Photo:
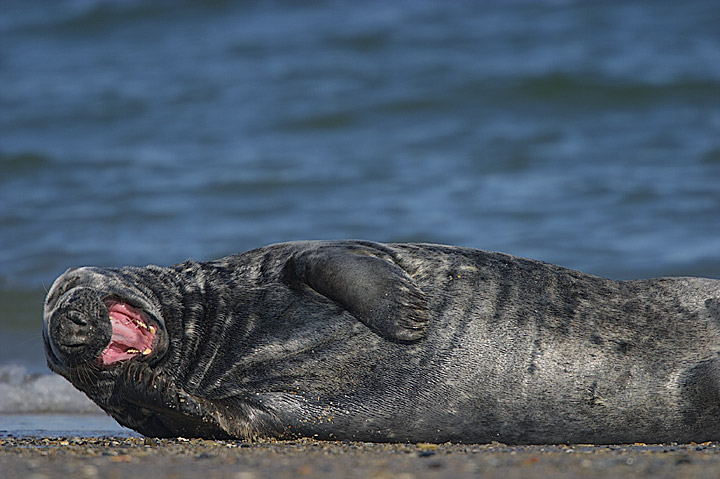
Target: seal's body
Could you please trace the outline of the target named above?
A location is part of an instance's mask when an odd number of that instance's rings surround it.
[[[119,422],[148,436],[251,437],[265,436],[382,441],[438,442],[577,443],[675,442],[720,440],[720,279],[672,278],[617,282],[536,261],[472,249],[424,244],[382,244],[358,241],[281,243],[206,263],[188,262],[167,268],[71,269],[56,281],[47,297],[43,330],[49,367],[67,378]]]

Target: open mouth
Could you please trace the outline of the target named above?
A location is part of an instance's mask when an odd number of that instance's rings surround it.
[[[110,365],[139,356],[147,356],[152,353],[157,331],[156,327],[149,323],[147,316],[141,311],[127,304],[118,302],[108,304],[109,315],[112,326],[112,336],[109,345],[104,349],[99,358],[104,365]]]

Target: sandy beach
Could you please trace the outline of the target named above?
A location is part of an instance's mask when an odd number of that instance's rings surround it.
[[[453,477],[513,478],[570,477],[598,478],[602,477],[705,478],[720,478],[720,443],[675,445],[567,446],[529,446],[434,444],[388,444],[310,441],[260,442],[106,437],[22,438],[0,438],[0,469],[4,478],[27,478],[38,479],[59,477],[111,479],[141,477],[249,479],[267,477],[276,479],[304,477],[323,478],[398,478],[403,479]]]

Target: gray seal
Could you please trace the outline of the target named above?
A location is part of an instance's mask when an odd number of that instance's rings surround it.
[[[381,244],[363,241],[313,241],[276,244],[209,262],[188,262],[168,267],[82,268],[69,270],[56,280],[45,301],[43,334],[49,367],[69,380],[120,423],[145,435],[248,439],[262,437],[405,442],[604,443],[720,441],[720,279],[684,278],[614,281],[533,260],[467,248],[424,244]]]

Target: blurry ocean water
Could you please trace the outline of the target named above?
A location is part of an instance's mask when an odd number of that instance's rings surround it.
[[[668,275],[720,276],[720,7],[717,2],[534,0],[455,2],[132,1],[88,0],[40,1],[4,0],[0,22],[0,434],[66,432],[76,415],[100,411],[59,377],[47,374],[39,331],[44,292],[60,272],[77,265],[171,264],[189,258],[204,260],[278,241],[335,237],[449,243],[527,256],[618,279]],[[92,423],[91,430],[118,427]]]

